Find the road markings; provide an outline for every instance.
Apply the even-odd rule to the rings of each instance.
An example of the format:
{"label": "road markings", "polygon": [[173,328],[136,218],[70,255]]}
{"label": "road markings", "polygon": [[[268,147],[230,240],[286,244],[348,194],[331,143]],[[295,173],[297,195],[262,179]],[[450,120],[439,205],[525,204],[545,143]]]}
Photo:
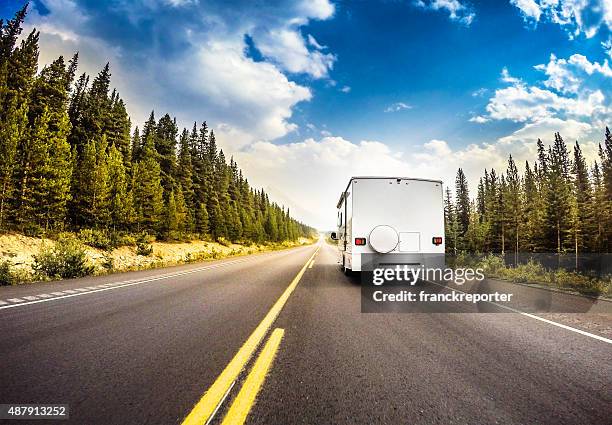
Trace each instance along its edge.
{"label": "road markings", "polygon": [[[537,320],[577,333],[611,344],[612,344],[612,339],[610,339],[594,334],[575,328],[540,317],[536,315],[524,312],[501,304],[491,301],[486,301],[499,307],[531,318]],[[431,281],[426,281],[448,289],[466,294],[467,293],[458,289],[453,288]]]}
{"label": "road markings", "polygon": [[30,301],[32,301],[38,299],[38,297],[36,296],[23,296],[23,299]]}
{"label": "road markings", "polygon": [[256,397],[261,388],[273,362],[284,334],[284,329],[277,328],[272,333],[261,352],[243,385],[225,417],[221,425],[242,425],[246,420],[247,416],[255,402]]}
{"label": "road markings", "polygon": [[291,294],[304,274],[309,263],[319,250],[320,246],[318,246],[315,252],[304,265],[293,280],[266,315],[229,363],[183,421],[181,425],[201,425],[207,423],[212,417],[226,396],[230,387],[234,384],[240,373],[244,368],[276,319]]}
{"label": "road markings", "polygon": [[312,269],[314,265],[315,261],[314,257],[311,261],[309,266],[307,267],[310,269]]}
{"label": "road markings", "polygon": [[110,283],[104,285],[98,285],[99,288],[91,286],[92,290],[85,288],[72,289],[50,293],[56,297],[40,299],[35,299],[24,303],[25,299],[15,298],[5,300],[14,304],[2,305],[7,303],[0,299],[0,310],[52,301],[60,299],[68,298],[116,289],[166,279],[177,277],[212,269],[224,267],[235,264],[253,261],[264,256],[270,254],[262,254],[264,255],[254,257],[225,262],[202,267],[182,272],[163,274],[149,278],[133,279],[125,281]]}

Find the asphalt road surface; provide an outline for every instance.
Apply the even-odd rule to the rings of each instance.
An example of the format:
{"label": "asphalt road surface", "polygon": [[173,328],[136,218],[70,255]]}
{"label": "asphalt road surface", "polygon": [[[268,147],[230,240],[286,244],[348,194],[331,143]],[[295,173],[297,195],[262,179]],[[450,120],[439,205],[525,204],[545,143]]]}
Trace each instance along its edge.
{"label": "asphalt road surface", "polygon": [[[158,270],[0,288],[0,403],[45,404],[69,404],[69,420],[10,421],[6,423],[146,424],[215,423],[233,419],[253,424],[372,424],[612,424],[612,316],[595,308],[590,314],[529,315],[517,313],[475,314],[469,308],[453,314],[361,313],[359,281],[340,273],[332,246],[321,244],[278,252]],[[576,304],[576,296],[556,294],[557,302]]]}

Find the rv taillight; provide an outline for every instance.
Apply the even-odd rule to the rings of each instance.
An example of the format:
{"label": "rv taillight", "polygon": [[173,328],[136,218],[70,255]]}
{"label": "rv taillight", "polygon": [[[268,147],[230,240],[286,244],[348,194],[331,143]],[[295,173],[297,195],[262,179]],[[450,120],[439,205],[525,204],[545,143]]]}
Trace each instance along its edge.
{"label": "rv taillight", "polygon": [[433,237],[432,239],[432,243],[437,246],[437,245],[441,245],[443,241],[443,238],[441,237]]}
{"label": "rv taillight", "polygon": [[362,246],[364,246],[366,243],[366,238],[355,238],[355,245]]}

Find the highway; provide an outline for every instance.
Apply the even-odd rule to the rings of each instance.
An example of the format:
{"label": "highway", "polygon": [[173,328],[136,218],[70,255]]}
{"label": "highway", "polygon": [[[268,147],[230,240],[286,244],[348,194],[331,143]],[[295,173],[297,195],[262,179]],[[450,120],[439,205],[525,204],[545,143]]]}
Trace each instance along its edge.
{"label": "highway", "polygon": [[[205,423],[294,424],[610,424],[612,415],[612,318],[608,313],[536,315],[513,313],[477,314],[468,309],[453,314],[361,313],[359,281],[340,272],[333,247],[323,243],[296,249],[163,269],[0,288],[0,403],[69,404],[69,419],[56,422],[62,424],[186,424]],[[576,303],[576,296],[557,294],[569,304]]]}

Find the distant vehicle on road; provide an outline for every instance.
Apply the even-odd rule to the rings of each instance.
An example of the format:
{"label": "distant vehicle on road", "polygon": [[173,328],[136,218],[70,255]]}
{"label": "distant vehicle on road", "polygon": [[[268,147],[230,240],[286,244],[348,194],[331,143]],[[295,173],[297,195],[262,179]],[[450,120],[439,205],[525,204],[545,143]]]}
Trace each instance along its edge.
{"label": "distant vehicle on road", "polygon": [[337,205],[337,231],[331,233],[331,238],[337,242],[341,267],[345,272],[373,270],[374,268],[401,265],[433,267],[443,265],[445,248],[444,239],[444,216],[442,182],[437,180],[432,180],[401,177],[352,177],[341,195]]}

